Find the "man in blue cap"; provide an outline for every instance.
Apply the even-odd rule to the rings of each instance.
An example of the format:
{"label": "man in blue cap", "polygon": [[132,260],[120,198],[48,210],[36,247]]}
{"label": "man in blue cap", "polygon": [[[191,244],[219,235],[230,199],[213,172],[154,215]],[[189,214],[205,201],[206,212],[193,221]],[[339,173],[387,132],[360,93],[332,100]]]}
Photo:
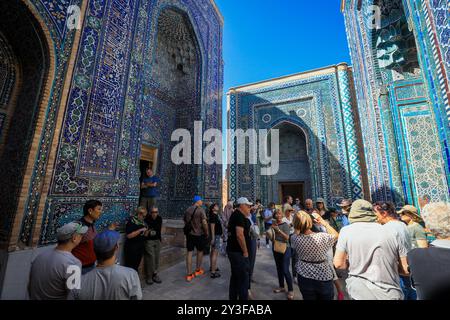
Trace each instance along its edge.
{"label": "man in blue cap", "polygon": [[137,272],[133,269],[116,264],[117,255],[119,247],[118,242],[120,238],[120,233],[110,230],[106,230],[96,236],[94,240],[94,248],[97,259],[97,264],[94,270],[82,276],[80,290],[73,293],[73,298],[79,300],[142,300],[142,291],[139,277]]}
{"label": "man in blue cap", "polygon": [[[195,196],[193,200],[193,205],[188,208],[184,216],[184,221],[185,225],[184,230],[186,237],[186,244],[187,248],[186,263],[187,270],[186,281],[191,282],[194,277],[203,275],[204,271],[202,268],[203,253],[207,244],[208,232],[208,224],[205,211],[202,207],[203,202],[201,196]],[[195,247],[197,251],[196,271],[192,274],[192,256]]]}

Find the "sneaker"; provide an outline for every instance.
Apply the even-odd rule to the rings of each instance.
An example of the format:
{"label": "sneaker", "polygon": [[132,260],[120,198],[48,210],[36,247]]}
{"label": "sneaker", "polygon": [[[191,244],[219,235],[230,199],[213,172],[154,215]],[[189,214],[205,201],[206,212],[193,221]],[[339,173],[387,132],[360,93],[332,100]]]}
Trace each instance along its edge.
{"label": "sneaker", "polygon": [[160,284],[162,282],[158,275],[156,273],[155,275],[154,273],[153,278],[152,280],[156,283]]}
{"label": "sneaker", "polygon": [[152,279],[148,279],[145,281],[147,285],[152,285],[154,283]]}
{"label": "sneaker", "polygon": [[193,274],[189,274],[191,275],[187,275],[185,278],[187,282],[191,282],[195,277],[195,275]]}
{"label": "sneaker", "polygon": [[268,243],[266,246],[267,249],[270,249],[270,245]]}
{"label": "sneaker", "polygon": [[200,276],[204,274],[204,270],[201,268],[199,269],[197,269],[194,274],[196,276]]}
{"label": "sneaker", "polygon": [[211,278],[214,278],[212,279],[217,278],[221,277],[221,275],[220,274],[216,272],[217,273],[211,273]]}
{"label": "sneaker", "polygon": [[340,300],[345,300],[344,293],[343,292],[339,292],[338,295],[337,299]]}

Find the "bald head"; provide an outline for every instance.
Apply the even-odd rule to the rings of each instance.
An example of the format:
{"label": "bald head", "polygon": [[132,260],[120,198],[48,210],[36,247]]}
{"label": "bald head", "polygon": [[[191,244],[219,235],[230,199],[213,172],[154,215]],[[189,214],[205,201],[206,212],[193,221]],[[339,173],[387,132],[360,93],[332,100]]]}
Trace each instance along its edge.
{"label": "bald head", "polygon": [[306,199],[305,201],[305,205],[306,209],[313,209],[313,200],[311,199]]}

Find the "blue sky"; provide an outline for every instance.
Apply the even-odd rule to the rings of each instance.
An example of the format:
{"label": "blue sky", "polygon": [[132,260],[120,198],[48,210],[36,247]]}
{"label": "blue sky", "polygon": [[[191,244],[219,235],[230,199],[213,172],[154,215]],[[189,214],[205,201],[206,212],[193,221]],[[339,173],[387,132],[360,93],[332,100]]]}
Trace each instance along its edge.
{"label": "blue sky", "polygon": [[340,0],[215,0],[225,20],[224,31],[225,92],[231,87],[281,76],[344,62],[350,62],[343,17],[340,11]]}
{"label": "blue sky", "polygon": [[232,87],[300,72],[344,62],[350,63],[349,54],[343,16],[340,11],[340,0],[215,0],[225,20],[224,28],[223,51],[225,66],[223,113],[224,123],[222,127],[226,128],[226,92]]}

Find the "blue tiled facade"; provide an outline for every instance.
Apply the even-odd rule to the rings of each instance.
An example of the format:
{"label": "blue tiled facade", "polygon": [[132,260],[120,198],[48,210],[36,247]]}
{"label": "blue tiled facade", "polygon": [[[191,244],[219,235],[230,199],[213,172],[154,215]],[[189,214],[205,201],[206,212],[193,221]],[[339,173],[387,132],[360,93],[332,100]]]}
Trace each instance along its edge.
{"label": "blue tiled facade", "polygon": [[[449,200],[450,159],[448,150],[449,124],[449,80],[450,42],[449,3],[445,0],[385,0],[343,0],[342,5],[353,66],[359,113],[367,115],[360,120],[366,158],[370,191],[374,201],[383,199],[395,201],[399,205],[406,203],[418,205],[418,197],[427,196],[433,201]],[[381,15],[378,28],[374,26],[374,6],[378,7]]]}
{"label": "blue tiled facade", "polygon": [[[323,197],[330,206],[343,198],[363,198],[365,193],[361,160],[360,140],[358,136],[355,123],[358,117],[355,109],[354,92],[351,81],[351,69],[344,64],[312,71],[279,79],[270,80],[258,84],[239,87],[230,90],[228,94],[229,125],[231,129],[281,129],[291,126],[298,127],[302,139],[306,140],[306,150],[300,147],[291,147],[291,150],[280,150],[280,154],[287,153],[293,154],[287,161],[284,156],[280,156],[280,173],[273,176],[261,176],[261,164],[237,164],[237,156],[236,141],[230,141],[232,152],[231,156],[236,162],[230,165],[229,184],[229,197],[233,199],[244,196],[254,199],[260,198],[266,204],[271,201],[280,203],[278,186],[280,182],[300,181],[305,183],[305,197]],[[281,148],[291,145],[280,140]],[[307,162],[302,166],[302,156],[306,156]]]}
{"label": "blue tiled facade", "polygon": [[[204,129],[221,127],[221,109],[223,77],[222,42],[223,19],[212,0],[23,0],[46,32],[48,45],[53,51],[54,70],[49,74],[50,92],[41,131],[36,133],[39,141],[30,180],[23,187],[29,193],[20,197],[23,209],[10,219],[20,226],[19,237],[10,239],[26,245],[46,245],[55,241],[55,230],[61,224],[80,217],[82,204],[88,199],[95,198],[104,202],[104,213],[100,222],[100,228],[114,221],[122,221],[131,214],[138,204],[139,194],[139,162],[142,144],[160,148],[159,171],[162,181],[161,212],[165,218],[179,218],[194,194],[200,193],[205,199],[221,203],[221,165],[200,165],[188,172],[172,167],[170,135],[175,128],[184,127],[190,129],[194,120],[202,120]],[[193,75],[189,94],[193,98],[188,101],[173,98],[177,91],[184,91],[181,86],[174,88],[173,82],[169,90],[164,82],[167,70],[155,67],[159,60],[157,56],[158,34],[180,30],[181,25],[169,25],[177,22],[179,18],[187,32],[180,39],[182,48],[194,52],[185,51],[177,60],[179,71]],[[80,31],[68,28],[68,8],[73,5],[80,7],[84,19]],[[188,71],[186,57],[195,60],[195,70]],[[180,117],[187,117],[187,121],[179,121]],[[0,117],[0,127],[5,119]]]}

